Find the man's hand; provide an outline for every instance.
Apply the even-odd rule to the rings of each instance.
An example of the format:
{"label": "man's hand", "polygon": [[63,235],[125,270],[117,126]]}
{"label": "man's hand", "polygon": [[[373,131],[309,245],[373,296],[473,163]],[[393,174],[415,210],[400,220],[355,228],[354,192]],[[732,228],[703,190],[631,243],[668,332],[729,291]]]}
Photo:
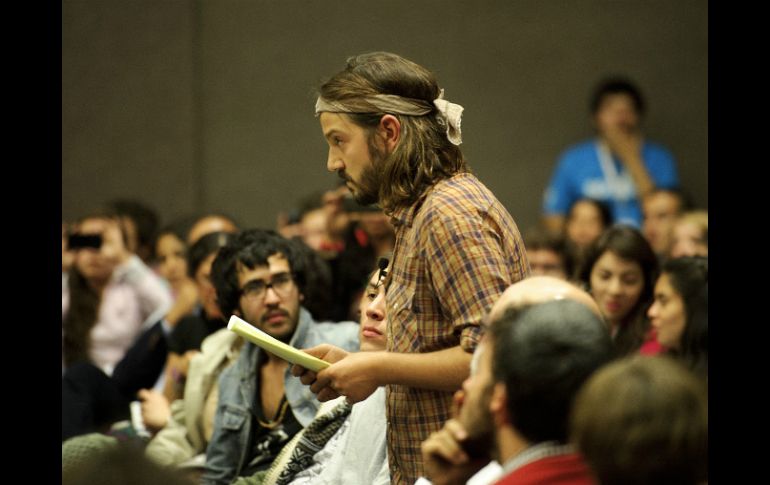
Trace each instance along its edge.
{"label": "man's hand", "polygon": [[378,365],[382,365],[383,352],[366,352],[350,353],[333,345],[323,344],[303,351],[333,364],[317,373],[315,373],[297,365],[292,366],[292,374],[300,377],[301,382],[306,385],[310,385],[310,390],[316,394],[318,399],[322,402],[337,398],[342,395],[346,396],[351,404],[364,400],[374,392],[380,384],[376,378],[375,372]]}
{"label": "man's hand", "polygon": [[468,439],[468,433],[460,422],[455,419],[449,419],[440,430],[431,434],[428,439],[422,442],[421,448],[426,475],[434,485],[465,483],[472,476],[489,462],[489,458],[481,458],[471,459],[462,447],[462,442]]}
{"label": "man's hand", "polygon": [[195,308],[199,301],[199,295],[198,288],[194,281],[190,278],[184,278],[179,284],[176,289],[177,295],[174,303],[166,315],[166,320],[171,326],[175,326],[183,317],[191,313]]}
{"label": "man's hand", "polygon": [[623,127],[613,127],[605,131],[604,136],[609,146],[610,150],[618,156],[625,165],[633,164],[641,160],[642,137],[640,132],[635,130],[630,130]]}
{"label": "man's hand", "polygon": [[165,427],[170,417],[170,406],[166,398],[162,394],[152,390],[143,389],[138,392],[138,397],[141,402],[142,418],[147,429],[154,433]]}
{"label": "man's hand", "polygon": [[617,155],[630,174],[636,186],[638,196],[641,197],[653,190],[655,186],[644,164],[641,151],[643,140],[641,133],[635,130],[631,130],[623,127],[615,127],[608,130],[603,134],[611,151]]}

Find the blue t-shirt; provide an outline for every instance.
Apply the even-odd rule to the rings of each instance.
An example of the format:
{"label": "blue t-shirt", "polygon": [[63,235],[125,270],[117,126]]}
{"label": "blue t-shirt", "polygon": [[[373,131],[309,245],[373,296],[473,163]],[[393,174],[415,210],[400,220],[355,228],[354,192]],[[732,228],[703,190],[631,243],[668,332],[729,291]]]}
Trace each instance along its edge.
{"label": "blue t-shirt", "polygon": [[[616,175],[614,187],[608,182],[600,161],[597,140],[589,140],[570,147],[561,156],[544,195],[543,211],[547,215],[561,215],[566,216],[573,203],[582,198],[591,198],[604,202],[609,207],[614,223],[626,223],[640,228],[642,221],[642,213],[635,185],[631,176],[617,157],[611,156]],[[662,188],[676,188],[679,182],[675,159],[667,149],[657,143],[645,142],[642,148],[642,156],[646,168],[655,186]]]}

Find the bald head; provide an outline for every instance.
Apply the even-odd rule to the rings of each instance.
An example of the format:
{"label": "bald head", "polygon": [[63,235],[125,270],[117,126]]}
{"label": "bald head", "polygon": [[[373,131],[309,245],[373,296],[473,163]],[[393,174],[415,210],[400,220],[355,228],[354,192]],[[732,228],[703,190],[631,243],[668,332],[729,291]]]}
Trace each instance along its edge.
{"label": "bald head", "polygon": [[196,242],[202,237],[208,234],[216,232],[236,233],[239,230],[233,221],[223,216],[217,215],[210,215],[208,216],[204,216],[193,224],[188,233],[188,245],[192,246]]}
{"label": "bald head", "polygon": [[506,289],[492,307],[487,320],[492,321],[500,317],[506,309],[558,300],[572,300],[583,305],[601,317],[602,315],[598,306],[594,300],[587,292],[564,280],[548,276],[533,276],[513,284]]}

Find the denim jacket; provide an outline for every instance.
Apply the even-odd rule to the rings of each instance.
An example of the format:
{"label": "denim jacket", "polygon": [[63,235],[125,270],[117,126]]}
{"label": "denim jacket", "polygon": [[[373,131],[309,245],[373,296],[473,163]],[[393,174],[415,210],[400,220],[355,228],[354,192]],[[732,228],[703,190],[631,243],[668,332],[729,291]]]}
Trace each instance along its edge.
{"label": "denim jacket", "polygon": [[[253,425],[252,407],[258,394],[259,376],[257,365],[260,348],[248,342],[244,346],[238,359],[234,364],[222,372],[219,381],[219,397],[214,422],[214,431],[206,452],[206,467],[200,483],[207,484],[229,484],[237,477],[248,461],[250,435]],[[290,342],[296,349],[308,348],[323,343],[328,343],[350,351],[357,351],[359,347],[359,326],[356,322],[316,323],[306,309],[301,308],[297,328]],[[285,394],[295,417],[302,426],[306,426],[313,420],[320,405],[314,394],[298,378],[291,375],[289,365],[284,376]]]}

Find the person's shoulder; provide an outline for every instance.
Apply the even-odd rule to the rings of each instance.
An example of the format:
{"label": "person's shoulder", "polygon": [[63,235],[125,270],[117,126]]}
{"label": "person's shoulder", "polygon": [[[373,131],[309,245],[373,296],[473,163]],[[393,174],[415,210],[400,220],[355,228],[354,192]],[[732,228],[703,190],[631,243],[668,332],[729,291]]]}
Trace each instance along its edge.
{"label": "person's shoulder", "polygon": [[341,321],[337,322],[329,321],[316,322],[310,327],[316,332],[321,333],[334,333],[353,332],[358,332],[359,325],[357,322],[349,321]]}
{"label": "person's shoulder", "polygon": [[232,331],[226,328],[222,328],[207,336],[201,343],[201,353],[207,353],[216,352],[220,349],[229,348],[234,340],[238,339],[238,335]]}
{"label": "person's shoulder", "polygon": [[358,350],[359,342],[359,323],[350,321],[344,321],[336,322],[325,321],[321,322],[314,322],[310,327],[305,341],[305,345],[315,345],[319,343],[328,343],[342,348],[349,351]]}
{"label": "person's shoulder", "polygon": [[306,314],[308,325],[308,333],[315,334],[331,334],[346,335],[354,332],[357,336],[360,323],[352,321],[334,321],[326,320],[318,321],[308,312],[302,312]]}
{"label": "person's shoulder", "polygon": [[425,214],[453,214],[470,210],[480,207],[486,207],[496,199],[492,192],[472,173],[461,173],[437,182],[427,195],[424,205]]}
{"label": "person's shoulder", "polygon": [[559,159],[564,162],[570,162],[574,160],[581,160],[585,158],[594,156],[596,152],[596,139],[587,139],[580,142],[567,146],[560,154]]}
{"label": "person's shoulder", "polygon": [[673,159],[673,155],[670,149],[661,143],[655,141],[645,140],[644,144],[643,149],[649,153],[659,156],[665,157]]}

